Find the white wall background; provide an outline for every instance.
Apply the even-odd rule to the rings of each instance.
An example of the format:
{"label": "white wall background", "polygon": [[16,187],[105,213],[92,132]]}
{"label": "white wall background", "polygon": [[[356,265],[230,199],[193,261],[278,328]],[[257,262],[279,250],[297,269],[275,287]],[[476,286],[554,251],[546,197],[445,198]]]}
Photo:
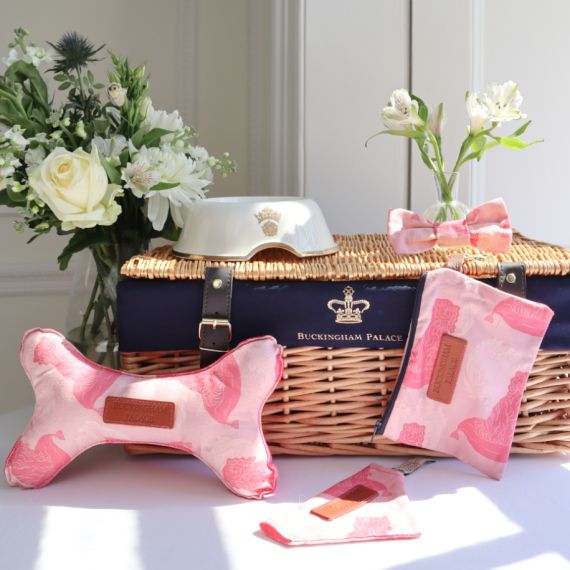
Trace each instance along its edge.
{"label": "white wall background", "polygon": [[[417,157],[417,150],[398,138],[378,138],[365,150],[365,138],[382,127],[379,114],[393,89],[407,86],[434,106],[443,99],[449,116],[445,134],[447,156],[455,155],[467,122],[462,95],[468,89],[484,87],[489,81],[518,80],[525,99],[523,108],[535,122],[528,135],[545,139],[545,143],[519,153],[495,150],[480,165],[462,172],[463,197],[476,202],[502,195],[507,201],[515,227],[532,236],[570,245],[566,221],[570,198],[565,167],[570,150],[565,124],[565,94],[570,92],[570,36],[565,29],[570,17],[570,3],[564,0],[300,0],[98,0],[51,0],[47,2],[21,0],[4,5],[0,22],[0,52],[4,52],[16,26],[28,27],[37,41],[55,40],[66,30],[76,30],[137,62],[146,62],[151,73],[151,94],[157,107],[180,110],[185,120],[199,128],[201,142],[216,154],[228,150],[239,162],[238,174],[216,182],[211,195],[298,194],[315,198],[321,205],[334,232],[384,232],[387,209],[408,204],[420,211],[433,201],[432,179]],[[10,218],[1,213],[0,223],[0,411],[31,401],[31,393],[18,365],[17,348],[23,332],[31,326],[48,326],[63,329],[70,277],[57,271],[56,258],[64,243],[53,236],[26,246],[24,237],[13,232]],[[104,64],[99,64],[99,78],[104,80]]]}

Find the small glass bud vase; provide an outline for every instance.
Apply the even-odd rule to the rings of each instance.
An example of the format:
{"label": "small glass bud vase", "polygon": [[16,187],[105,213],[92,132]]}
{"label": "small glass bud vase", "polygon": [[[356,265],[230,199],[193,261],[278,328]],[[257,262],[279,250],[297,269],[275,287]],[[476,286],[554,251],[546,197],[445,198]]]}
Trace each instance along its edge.
{"label": "small glass bud vase", "polygon": [[458,200],[459,182],[459,172],[442,172],[434,175],[438,199],[438,201],[429,207],[423,214],[425,218],[435,223],[464,219],[471,209],[467,205]]}

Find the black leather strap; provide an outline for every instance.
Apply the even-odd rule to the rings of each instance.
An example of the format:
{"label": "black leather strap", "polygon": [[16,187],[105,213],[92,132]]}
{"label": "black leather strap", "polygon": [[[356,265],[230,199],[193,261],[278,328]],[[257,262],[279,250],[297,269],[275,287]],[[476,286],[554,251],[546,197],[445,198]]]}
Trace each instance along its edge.
{"label": "black leather strap", "polygon": [[227,268],[207,268],[205,275],[202,314],[202,320],[199,326],[200,352],[200,366],[205,367],[217,360],[222,354],[228,351],[232,334],[231,321],[230,323],[233,274],[232,270]]}
{"label": "black leather strap", "polygon": [[510,294],[521,297],[526,298],[526,272],[523,263],[506,263],[504,264],[499,264],[497,282],[497,288]]}

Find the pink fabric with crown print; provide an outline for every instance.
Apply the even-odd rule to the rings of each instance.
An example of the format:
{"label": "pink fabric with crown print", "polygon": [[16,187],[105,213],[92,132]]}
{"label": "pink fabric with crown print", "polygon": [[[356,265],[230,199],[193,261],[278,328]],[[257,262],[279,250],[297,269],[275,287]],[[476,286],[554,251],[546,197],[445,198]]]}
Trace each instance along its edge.
{"label": "pink fabric with crown print", "polygon": [[[420,536],[404,487],[404,476],[400,472],[375,464],[371,464],[364,469],[336,484],[316,496],[286,512],[282,516],[260,523],[260,527],[267,536],[277,541],[291,546],[360,541],[416,538]],[[355,510],[332,520],[325,520],[311,513],[311,510],[339,497],[358,485],[363,485],[379,493],[374,499]]]}
{"label": "pink fabric with crown print", "polygon": [[32,419],[6,459],[5,474],[9,484],[29,488],[38,488],[47,484],[78,455],[92,446],[105,443],[148,443],[177,448],[192,454],[206,463],[231,491],[244,498],[259,499],[274,491],[277,475],[261,427],[261,410],[281,377],[283,365],[282,349],[271,336],[245,341],[210,366],[195,372],[155,376],[141,376],[102,367],[86,359],[61,334],[52,330],[34,329],[25,334],[20,354],[22,364],[35,392],[36,403]]}
{"label": "pink fabric with crown print", "polygon": [[[508,459],[524,389],[543,337],[554,314],[549,307],[508,294],[450,269],[441,269],[430,272],[422,278],[417,294],[415,312],[401,370],[392,399],[377,432],[395,441],[453,455],[495,479],[501,478]],[[449,403],[434,398],[430,388],[431,382],[453,382],[451,373],[446,377],[445,367],[439,377],[435,369],[443,335],[450,335],[466,342],[462,360],[457,370],[455,386]],[[455,366],[451,359],[444,363],[448,371]]]}

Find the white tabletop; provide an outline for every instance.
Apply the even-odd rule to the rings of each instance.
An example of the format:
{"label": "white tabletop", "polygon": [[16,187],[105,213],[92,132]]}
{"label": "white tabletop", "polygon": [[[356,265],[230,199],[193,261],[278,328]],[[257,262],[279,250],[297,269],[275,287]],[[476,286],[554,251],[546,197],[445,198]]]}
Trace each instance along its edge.
{"label": "white tabletop", "polygon": [[[87,451],[43,490],[10,489],[2,476],[0,484],[0,570],[168,570],[172,569],[231,570],[379,569],[420,570],[510,568],[551,570],[570,569],[570,456],[554,455],[512,457],[503,480],[497,483],[455,460],[441,460],[406,478],[407,490],[423,534],[420,539],[290,548],[267,539],[258,529],[260,521],[312,496],[372,462],[392,467],[401,460],[394,458],[348,457],[276,457],[279,475],[276,493],[266,501],[247,501],[232,495],[200,461],[183,457],[128,457],[119,446],[109,445]],[[0,416],[0,456],[4,458],[30,416],[29,408]]]}

